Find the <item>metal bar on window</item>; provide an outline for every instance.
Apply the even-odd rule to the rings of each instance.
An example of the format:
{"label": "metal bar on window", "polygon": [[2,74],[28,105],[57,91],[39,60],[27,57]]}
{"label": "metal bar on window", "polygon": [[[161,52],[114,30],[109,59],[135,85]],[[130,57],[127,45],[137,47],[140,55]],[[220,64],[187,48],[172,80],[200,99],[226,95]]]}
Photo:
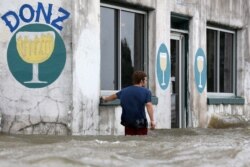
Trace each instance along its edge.
{"label": "metal bar on window", "polygon": [[208,97],[235,97],[235,94],[233,93],[227,93],[213,92],[209,92],[207,93]]}
{"label": "metal bar on window", "polygon": [[220,31],[217,31],[217,58],[216,56],[217,60],[217,71],[216,69],[217,77],[217,92],[220,92]]}
{"label": "metal bar on window", "polygon": [[237,92],[236,87],[237,82],[236,84],[237,81],[236,78],[237,65],[236,64],[237,59],[236,61],[236,36],[238,34],[236,34],[234,35],[233,36],[233,62],[232,60],[233,64],[233,92],[236,96]]}
{"label": "metal bar on window", "polygon": [[235,34],[235,31],[228,30],[220,28],[213,27],[209,26],[207,26],[207,30],[208,29],[219,31],[225,32],[233,34]]}
{"label": "metal bar on window", "polygon": [[121,10],[118,10],[118,41],[117,39],[118,45],[117,44],[118,48],[118,63],[117,61],[118,65],[118,90],[121,89],[122,86],[121,85],[122,81],[121,76],[122,71],[121,70],[121,65],[122,67],[121,62],[121,58],[122,60],[121,55]]}
{"label": "metal bar on window", "polygon": [[186,75],[187,75],[185,71],[187,69],[186,64],[186,55],[187,57],[186,52],[186,35],[182,35],[182,46],[183,44],[182,51],[182,102],[183,100],[182,104],[182,108],[181,108],[183,112],[182,112],[183,114],[182,127],[185,128],[187,127],[187,105],[185,104],[187,100],[186,93],[186,89],[185,87],[187,83],[186,79]]}
{"label": "metal bar on window", "polygon": [[143,67],[145,72],[146,72],[148,77],[146,78],[148,78],[148,82],[147,87],[149,88],[150,81],[149,78],[149,72],[148,68],[149,64],[148,65],[149,61],[148,47],[147,43],[148,45],[148,35],[147,31],[148,33],[147,24],[148,24],[147,21],[147,17],[148,17],[146,13],[144,16],[144,54],[145,56],[143,57],[144,61],[144,67]]}
{"label": "metal bar on window", "polygon": [[187,34],[190,32],[186,30],[182,30],[171,28],[171,31],[180,33]]}
{"label": "metal bar on window", "polygon": [[182,64],[183,48],[182,48],[183,46],[182,45],[183,35],[180,35],[179,38],[179,63],[178,61],[179,65],[179,89],[178,87],[179,91],[179,128],[182,128],[183,118],[182,120],[183,115],[181,114],[183,114],[182,101],[182,96],[183,98],[182,93],[183,93],[182,84],[183,80],[182,82],[182,68],[183,70]]}
{"label": "metal bar on window", "polygon": [[101,6],[106,7],[113,8],[114,9],[123,10],[129,12],[137,13],[141,14],[145,14],[148,12],[133,9],[123,7],[107,4],[101,3]]}

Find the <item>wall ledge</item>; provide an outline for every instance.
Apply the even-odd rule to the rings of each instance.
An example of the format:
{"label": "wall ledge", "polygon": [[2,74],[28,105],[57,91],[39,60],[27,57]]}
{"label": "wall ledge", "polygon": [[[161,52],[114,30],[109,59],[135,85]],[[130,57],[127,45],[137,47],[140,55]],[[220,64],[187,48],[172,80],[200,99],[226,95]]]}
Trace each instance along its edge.
{"label": "wall ledge", "polygon": [[245,101],[246,100],[242,97],[236,96],[232,97],[208,97],[207,100],[207,104],[212,105],[226,104],[237,105],[244,105]]}
{"label": "wall ledge", "polygon": [[[119,106],[120,104],[120,100],[118,99],[115,100],[110,102],[104,102],[106,103],[100,102],[99,106]],[[158,103],[158,97],[154,96],[151,97],[153,105],[157,105]]]}

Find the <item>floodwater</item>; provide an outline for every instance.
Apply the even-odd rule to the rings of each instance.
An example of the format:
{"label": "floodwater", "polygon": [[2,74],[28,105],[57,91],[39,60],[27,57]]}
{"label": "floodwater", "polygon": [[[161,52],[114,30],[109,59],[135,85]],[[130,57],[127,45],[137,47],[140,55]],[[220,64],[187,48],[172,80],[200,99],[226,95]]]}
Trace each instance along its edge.
{"label": "floodwater", "polygon": [[207,167],[217,166],[226,167],[246,167],[250,166],[250,129],[173,129],[169,130],[158,130],[150,131],[148,136],[59,136],[36,136],[30,135],[26,136],[20,135],[0,135],[0,167],[28,167],[32,166],[37,167],[76,167],[80,166],[91,167],[151,167],[163,167],[167,166],[194,167],[198,166]]}

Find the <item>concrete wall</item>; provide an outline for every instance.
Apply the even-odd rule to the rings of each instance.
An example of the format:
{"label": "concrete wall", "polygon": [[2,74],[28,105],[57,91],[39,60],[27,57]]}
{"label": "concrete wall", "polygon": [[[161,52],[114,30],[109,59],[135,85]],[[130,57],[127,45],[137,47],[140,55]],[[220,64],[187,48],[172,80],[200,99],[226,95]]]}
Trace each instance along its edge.
{"label": "concrete wall", "polygon": [[100,91],[100,4],[99,0],[88,1],[84,0],[75,0],[73,3],[73,11],[74,11],[72,27],[73,35],[73,90],[73,99],[72,122],[72,132],[77,135],[84,134],[98,134],[98,125],[99,115],[98,111]]}
{"label": "concrete wall", "polygon": [[[164,42],[169,49],[170,45],[170,20],[171,12],[177,13],[191,18],[189,28],[189,40],[188,63],[188,101],[189,123],[188,127],[207,127],[210,123],[212,116],[217,114],[226,115],[234,115],[243,117],[245,120],[249,120],[248,102],[247,92],[245,88],[247,84],[246,76],[248,76],[246,73],[248,65],[246,65],[245,59],[249,54],[246,48],[248,48],[249,42],[244,40],[248,40],[248,34],[246,34],[248,29],[244,28],[249,21],[246,19],[249,13],[246,1],[238,1],[232,0],[228,1],[212,0],[208,1],[204,0],[175,0],[171,1],[156,1],[156,6],[149,6],[155,10],[153,10],[148,12],[149,16],[149,35],[151,40],[149,40],[149,75],[155,79],[155,83],[150,80],[151,83],[150,88],[159,99],[159,103],[155,108],[156,114],[157,126],[159,129],[164,128],[170,128],[170,94],[169,89],[162,91],[158,86],[156,76],[154,71],[155,57],[154,55],[160,42]],[[206,52],[206,28],[207,22],[215,23],[237,29],[237,94],[235,95],[245,98],[245,105],[207,105],[207,101],[208,95],[206,89],[200,94],[196,88],[194,74],[194,67],[193,67],[195,55],[198,48],[202,48]],[[117,127],[117,121],[111,121],[115,124],[106,124],[107,127]],[[133,4],[139,4],[139,6],[143,6],[144,2],[133,1]],[[117,116],[113,116],[112,118],[117,118]],[[112,110],[109,114],[113,112]]]}
{"label": "concrete wall", "polygon": [[[29,88],[19,83],[9,70],[7,56],[7,50],[9,46],[9,43],[15,32],[11,33],[9,28],[5,24],[5,23],[1,18],[0,25],[0,50],[1,55],[0,64],[0,110],[2,118],[1,125],[3,132],[27,134],[67,134],[71,132],[67,125],[68,123],[68,111],[72,103],[72,70],[71,35],[71,21],[67,19],[63,26],[63,30],[59,32],[64,41],[67,56],[65,65],[60,76],[50,85],[42,88]],[[20,7],[24,4],[28,4],[36,10],[38,5],[38,1],[22,2],[15,0],[11,0],[9,1],[1,1],[0,6],[0,18],[9,11],[13,11],[19,15]],[[71,1],[43,1],[44,6],[48,7],[48,3],[53,3],[53,18],[57,18],[60,14],[57,10],[61,7],[71,12]],[[18,29],[27,24],[21,20]],[[42,18],[39,23],[45,23]],[[12,23],[16,22],[12,19]],[[35,22],[32,20],[30,24]]]}
{"label": "concrete wall", "polygon": [[[170,51],[170,24],[171,12],[176,13],[190,17],[189,34],[188,63],[188,111],[190,114],[188,127],[207,127],[213,114],[223,113],[224,114],[235,114],[243,116],[247,120],[250,118],[249,105],[250,98],[248,84],[249,70],[250,62],[248,49],[250,44],[249,39],[249,11],[250,3],[246,0],[170,0],[166,1],[158,0],[122,0],[118,1],[110,0],[103,0],[102,2],[119,4],[136,7],[147,10],[148,16],[149,89],[158,97],[158,105],[154,105],[157,128],[162,129],[171,128],[171,96],[169,87],[164,90],[159,87],[155,66],[158,48],[163,42]],[[58,9],[61,7],[70,13],[70,17],[60,24],[64,28],[60,31],[48,23],[44,19],[40,19],[39,23],[48,25],[54,29],[60,36],[65,45],[66,55],[66,60],[64,68],[58,78],[52,83],[45,87],[37,88],[30,88],[21,84],[13,76],[9,69],[8,58],[10,55],[8,49],[9,44],[16,31],[23,26],[38,22],[34,21],[28,22],[21,22],[17,29],[12,33],[2,18],[0,21],[0,51],[1,55],[0,64],[0,107],[2,132],[29,134],[69,134],[78,135],[99,134],[103,135],[112,134],[116,135],[123,134],[123,128],[120,124],[121,107],[117,106],[99,106],[99,98],[102,93],[100,87],[100,0],[81,0],[67,1],[43,0],[42,3],[47,9],[49,4],[53,4],[52,18],[56,18],[62,14]],[[212,22],[232,27],[237,29],[237,95],[245,98],[245,105],[229,105],[225,106],[221,105],[207,105],[207,94],[206,87],[201,94],[196,89],[194,73],[194,65],[195,55],[198,48],[202,48],[206,54],[206,28],[207,22]],[[35,10],[38,5],[38,1],[21,2],[17,0],[3,0],[0,4],[0,18],[9,11],[18,12],[23,4],[30,4]]]}
{"label": "concrete wall", "polygon": [[249,52],[250,44],[250,22],[249,18],[250,14],[249,8],[250,10],[250,2],[246,0],[245,0],[243,1],[242,2],[242,12],[244,12],[245,13],[241,16],[243,17],[244,24],[242,28],[239,32],[239,36],[237,42],[241,43],[240,44],[238,48],[239,59],[237,59],[238,77],[237,79],[239,80],[237,86],[238,94],[244,97],[245,99],[245,103],[244,107],[243,114],[249,121],[250,117],[250,83],[249,85],[250,77],[250,69],[249,71],[250,63],[250,50]]}

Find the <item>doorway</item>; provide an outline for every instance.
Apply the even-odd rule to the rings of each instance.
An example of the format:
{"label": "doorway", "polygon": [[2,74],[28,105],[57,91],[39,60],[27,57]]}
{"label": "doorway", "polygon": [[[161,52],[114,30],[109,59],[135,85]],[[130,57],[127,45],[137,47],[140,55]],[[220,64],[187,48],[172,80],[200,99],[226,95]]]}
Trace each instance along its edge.
{"label": "doorway", "polygon": [[187,69],[186,60],[187,54],[186,50],[187,46],[187,34],[172,31],[171,34],[171,128],[186,128],[187,122]]}

